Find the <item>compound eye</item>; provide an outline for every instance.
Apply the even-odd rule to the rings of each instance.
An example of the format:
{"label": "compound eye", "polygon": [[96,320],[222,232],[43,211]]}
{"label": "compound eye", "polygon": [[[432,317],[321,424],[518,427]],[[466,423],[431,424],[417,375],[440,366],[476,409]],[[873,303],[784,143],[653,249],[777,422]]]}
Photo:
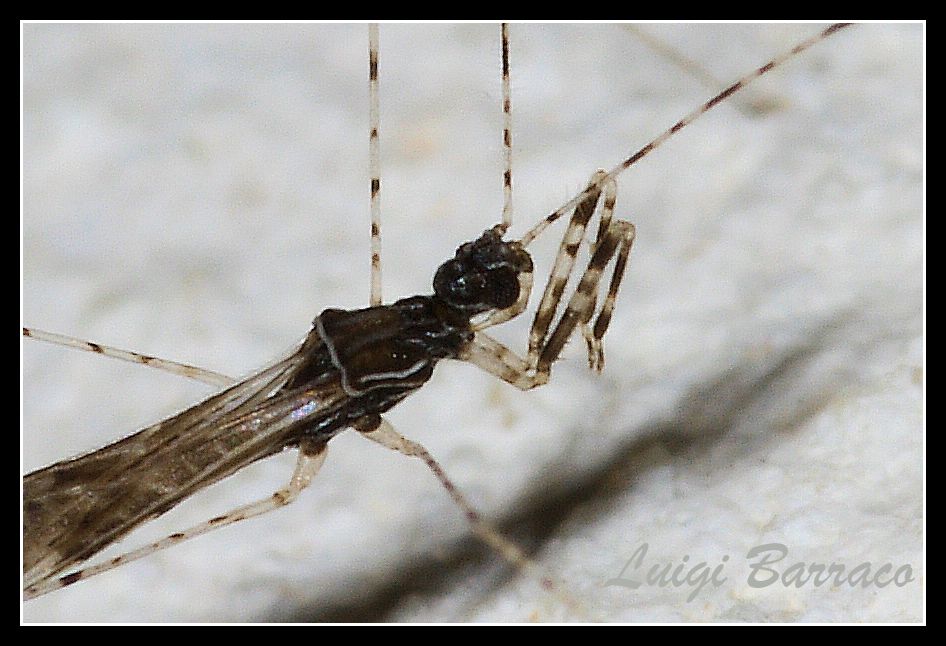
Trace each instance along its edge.
{"label": "compound eye", "polygon": [[451,290],[457,299],[466,304],[473,305],[478,305],[481,301],[487,286],[485,277],[480,272],[472,271],[468,271],[457,276],[451,283]]}
{"label": "compound eye", "polygon": [[498,309],[504,309],[513,305],[518,299],[520,289],[517,272],[511,268],[505,267],[492,272],[490,283],[492,287],[491,292],[488,297],[488,301],[493,308]]}
{"label": "compound eye", "polygon": [[469,304],[470,300],[477,288],[476,281],[471,279],[468,269],[459,260],[451,260],[442,264],[436,273],[433,284],[435,293],[451,305],[462,307]]}

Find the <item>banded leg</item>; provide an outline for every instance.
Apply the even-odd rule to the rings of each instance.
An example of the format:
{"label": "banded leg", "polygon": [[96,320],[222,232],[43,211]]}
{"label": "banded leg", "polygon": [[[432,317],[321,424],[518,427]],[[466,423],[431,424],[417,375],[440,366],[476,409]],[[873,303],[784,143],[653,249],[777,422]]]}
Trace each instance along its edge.
{"label": "banded leg", "polygon": [[[605,177],[604,171],[599,170],[592,175],[588,188],[592,189],[590,194],[576,206],[562,240],[531,329],[529,337],[528,360],[531,366],[536,366],[549,329],[572,273],[577,254],[584,239],[587,226],[600,198],[601,188],[597,186]],[[606,197],[595,245],[600,243],[610,224],[616,196],[616,191],[613,181],[605,181]]]}
{"label": "banded leg", "polygon": [[[617,296],[624,274],[635,235],[634,225],[627,221],[617,220],[610,223],[598,242],[587,267],[563,314],[552,333],[541,347],[535,367],[537,374],[548,373],[553,362],[557,359],[577,325],[581,323],[588,345],[590,368],[600,371],[604,364],[603,347],[603,338],[609,326]],[[609,285],[608,293],[592,327],[587,327],[595,313],[598,287],[602,272],[617,252],[618,256]]]}
{"label": "banded leg", "polygon": [[[554,269],[546,290],[549,299],[544,298],[535,319],[528,357],[524,359],[485,333],[479,331],[460,357],[524,391],[548,383],[552,363],[557,359],[576,327],[580,325],[588,347],[588,360],[591,368],[600,371],[604,365],[603,338],[608,329],[635,235],[635,228],[630,222],[610,219],[614,204],[613,182],[605,182],[605,204],[598,233],[590,260],[561,317],[550,335],[547,334],[568,278],[568,273],[558,275]],[[595,319],[598,287],[603,270],[617,253],[617,258],[605,299]],[[562,247],[565,257],[561,253],[555,267],[567,267],[569,272],[575,260],[568,233]],[[531,341],[537,335],[538,341],[534,348]],[[582,215],[576,226],[585,227],[581,223]]]}
{"label": "banded leg", "polygon": [[212,385],[222,387],[232,385],[236,380],[228,376],[195,366],[155,357],[54,333],[48,332],[35,328],[22,327],[23,336],[75,349],[96,353],[105,356],[143,365]]}
{"label": "banded leg", "polygon": [[487,521],[479,513],[453,483],[440,465],[424,446],[403,436],[385,419],[379,415],[365,416],[354,424],[355,429],[367,438],[387,448],[423,460],[462,511],[477,537],[500,554],[505,560],[522,569],[529,569],[534,565],[519,547],[505,537]]}
{"label": "banded leg", "polygon": [[493,375],[522,390],[528,390],[548,383],[550,372],[541,373],[535,372],[528,362],[503,344],[484,332],[477,332],[472,342],[467,345],[458,358],[473,364]]}
{"label": "banded leg", "polygon": [[[595,308],[595,296],[598,284],[595,284],[591,302],[587,308],[587,316],[582,322],[582,332],[588,347],[589,368],[598,372],[603,371],[604,363],[603,338],[609,326],[620,287],[636,233],[634,225],[629,222],[621,220],[615,222],[605,240],[606,244],[615,245],[603,253],[613,254],[617,250],[618,256],[612,273],[606,298],[596,317],[594,325],[590,327],[589,322]],[[539,365],[543,364],[543,356],[553,354],[550,349],[557,330],[539,358]],[[564,336],[561,347],[548,360],[548,366],[556,359],[568,337]],[[573,299],[580,294],[581,284]],[[572,301],[568,307],[572,309]],[[618,251],[617,244],[621,244]],[[606,265],[608,260],[603,260]]]}
{"label": "banded leg", "polygon": [[294,473],[286,486],[267,497],[206,521],[183,531],[172,534],[160,540],[93,566],[81,569],[63,576],[44,578],[24,589],[24,599],[28,600],[126,564],[198,536],[234,523],[267,513],[287,505],[294,501],[311,482],[323,464],[327,455],[327,444],[323,442],[303,442],[299,448],[299,453]]}
{"label": "banded leg", "polygon": [[365,437],[383,446],[408,456],[417,457],[424,461],[463,512],[477,537],[516,568],[539,579],[543,588],[555,596],[559,601],[580,615],[586,614],[584,607],[528,557],[520,547],[505,537],[491,524],[482,517],[455,486],[440,465],[423,445],[402,436],[389,422],[378,414],[360,419],[354,426]]}

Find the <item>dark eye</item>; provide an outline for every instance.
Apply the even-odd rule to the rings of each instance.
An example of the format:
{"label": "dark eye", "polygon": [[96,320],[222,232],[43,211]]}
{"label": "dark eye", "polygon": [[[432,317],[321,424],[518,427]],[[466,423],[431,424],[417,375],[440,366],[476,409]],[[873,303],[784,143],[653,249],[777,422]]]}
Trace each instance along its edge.
{"label": "dark eye", "polygon": [[487,299],[491,306],[497,309],[504,309],[514,304],[519,296],[519,285],[517,272],[511,268],[505,267],[492,272],[490,277],[491,293]]}
{"label": "dark eye", "polygon": [[436,294],[453,305],[461,305],[463,301],[468,300],[470,295],[470,286],[462,263],[456,260],[451,260],[442,264],[438,269],[435,275],[433,285]]}
{"label": "dark eye", "polygon": [[451,290],[460,300],[475,302],[479,301],[486,286],[486,280],[484,276],[477,272],[469,272],[458,275],[451,283]]}

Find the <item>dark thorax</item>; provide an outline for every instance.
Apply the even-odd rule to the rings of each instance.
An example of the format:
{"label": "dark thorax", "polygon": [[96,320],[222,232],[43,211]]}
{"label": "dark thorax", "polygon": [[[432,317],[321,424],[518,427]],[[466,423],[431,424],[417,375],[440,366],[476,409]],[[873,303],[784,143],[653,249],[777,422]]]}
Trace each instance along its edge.
{"label": "dark thorax", "polygon": [[408,297],[391,304],[353,310],[327,309],[316,317],[308,340],[316,349],[308,363],[285,388],[291,389],[332,377],[337,378],[349,400],[344,411],[329,428],[321,424],[308,432],[317,434],[331,434],[365,416],[383,413],[428,381],[437,362],[446,358],[457,358],[474,336],[471,318],[489,311],[505,309],[517,301],[520,295],[519,274],[532,269],[532,260],[519,243],[502,241],[502,227],[498,226],[484,232],[478,239],[461,245],[454,256],[439,267],[433,280],[434,294]]}

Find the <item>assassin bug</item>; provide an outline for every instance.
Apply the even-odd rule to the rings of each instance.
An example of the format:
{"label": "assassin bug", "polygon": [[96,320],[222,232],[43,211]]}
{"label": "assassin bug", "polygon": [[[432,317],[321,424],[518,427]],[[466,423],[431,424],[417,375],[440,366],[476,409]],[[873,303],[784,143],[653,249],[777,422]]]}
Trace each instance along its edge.
{"label": "assassin bug", "polygon": [[619,203],[620,205],[620,202]]}

